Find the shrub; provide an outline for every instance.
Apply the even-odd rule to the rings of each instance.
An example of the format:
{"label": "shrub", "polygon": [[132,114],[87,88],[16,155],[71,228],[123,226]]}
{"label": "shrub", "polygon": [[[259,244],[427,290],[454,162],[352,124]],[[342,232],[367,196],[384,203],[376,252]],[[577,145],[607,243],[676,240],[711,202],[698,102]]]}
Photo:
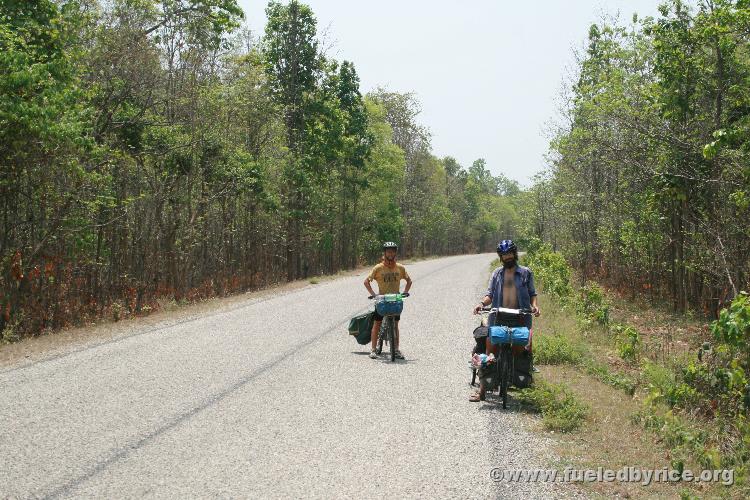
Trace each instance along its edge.
{"label": "shrub", "polygon": [[549,365],[564,364],[576,365],[581,363],[585,355],[584,349],[580,346],[572,343],[567,337],[557,334],[550,335],[541,335],[534,338],[534,359],[536,363]]}
{"label": "shrub", "polygon": [[521,402],[530,406],[534,411],[541,412],[545,428],[565,432],[571,432],[579,429],[587,417],[590,410],[588,406],[578,400],[576,396],[563,385],[538,382],[532,387],[521,391],[517,394]]}
{"label": "shrub", "polygon": [[636,329],[629,325],[616,324],[610,329],[615,335],[618,352],[623,360],[633,363],[637,360],[641,345],[640,334]]}
{"label": "shrub", "polygon": [[546,293],[556,299],[564,303],[572,295],[571,278],[571,268],[561,254],[553,251],[549,245],[545,244],[538,248],[535,252],[527,254],[526,258],[524,262],[534,273],[538,285]]}
{"label": "shrub", "polygon": [[589,283],[581,288],[575,302],[577,314],[586,321],[594,321],[599,324],[603,325],[607,325],[609,321],[609,304],[606,299],[603,291],[599,286],[594,283]]}
{"label": "shrub", "polygon": [[732,352],[733,357],[737,358],[745,369],[750,368],[750,297],[746,292],[742,292],[734,299],[729,308],[722,310],[717,320],[712,323],[711,328],[713,334],[717,341],[727,345]]}

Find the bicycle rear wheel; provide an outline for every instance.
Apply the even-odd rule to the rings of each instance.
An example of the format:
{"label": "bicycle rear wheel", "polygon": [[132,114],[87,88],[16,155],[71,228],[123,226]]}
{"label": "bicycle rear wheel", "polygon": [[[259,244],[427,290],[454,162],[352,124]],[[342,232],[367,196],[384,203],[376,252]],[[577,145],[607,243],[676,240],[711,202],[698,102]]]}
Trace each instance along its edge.
{"label": "bicycle rear wheel", "polygon": [[501,364],[500,383],[502,402],[503,409],[507,409],[508,391],[509,385],[510,385],[512,369],[512,351],[510,346],[504,346],[501,356],[502,362]]}

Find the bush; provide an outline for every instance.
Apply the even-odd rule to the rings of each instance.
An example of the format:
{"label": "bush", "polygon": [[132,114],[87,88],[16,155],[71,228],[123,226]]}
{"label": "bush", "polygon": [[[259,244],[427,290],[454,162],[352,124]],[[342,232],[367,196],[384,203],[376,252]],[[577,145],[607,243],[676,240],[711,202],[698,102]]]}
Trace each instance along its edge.
{"label": "bush", "polygon": [[607,325],[609,322],[609,304],[605,297],[603,290],[594,283],[590,283],[581,288],[576,298],[575,306],[577,314],[586,321],[594,321],[601,325]]}
{"label": "bush", "polygon": [[576,365],[581,363],[585,355],[585,351],[580,345],[573,344],[567,337],[557,334],[551,335],[541,335],[533,338],[534,348],[533,350],[534,356],[535,363],[551,365],[564,364]]}
{"label": "bush", "polygon": [[617,347],[620,357],[624,360],[633,363],[637,360],[639,353],[641,344],[640,335],[638,331],[630,325],[617,324],[612,326],[611,331],[615,334]]}
{"label": "bush", "polygon": [[541,412],[545,428],[565,432],[571,432],[579,429],[587,417],[590,410],[588,406],[578,400],[572,392],[561,384],[551,384],[539,381],[535,386],[520,391],[518,395],[521,402],[530,406],[534,411]]}
{"label": "bush", "polygon": [[672,467],[678,470],[682,470],[688,457],[692,455],[700,465],[706,468],[717,469],[723,465],[717,449],[707,445],[708,437],[707,432],[695,428],[687,422],[675,415],[670,411],[660,414],[656,412],[654,406],[648,406],[647,409],[634,415],[633,422],[641,424],[645,428],[659,435],[662,441],[672,452]]}
{"label": "bush", "polygon": [[670,368],[650,362],[644,364],[643,369],[643,377],[649,388],[649,401],[656,402],[662,402],[671,407],[689,408],[698,403],[699,395],[695,388],[687,384]]}
{"label": "bush", "polygon": [[713,334],[717,341],[728,346],[732,352],[733,356],[737,358],[745,369],[750,368],[750,297],[746,292],[742,292],[734,299],[729,308],[722,310],[717,320],[712,323],[711,328]]}
{"label": "bush", "polygon": [[533,271],[539,287],[547,294],[564,303],[572,296],[571,277],[571,268],[560,253],[554,252],[547,243],[538,248],[535,252],[527,254],[524,263]]}
{"label": "bush", "polygon": [[716,347],[704,346],[700,352],[700,359],[689,364],[683,371],[684,379],[706,396],[713,410],[725,417],[736,419],[750,410],[750,386],[748,382],[750,375],[750,297],[744,292],[735,298],[730,307],[721,311],[718,319],[711,324],[711,330],[718,343]]}

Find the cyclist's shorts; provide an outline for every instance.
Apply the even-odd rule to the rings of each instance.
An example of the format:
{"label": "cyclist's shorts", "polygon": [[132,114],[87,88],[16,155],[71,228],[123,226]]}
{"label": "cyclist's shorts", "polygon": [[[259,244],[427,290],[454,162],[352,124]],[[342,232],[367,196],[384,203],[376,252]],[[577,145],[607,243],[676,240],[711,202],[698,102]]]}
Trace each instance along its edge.
{"label": "cyclist's shorts", "polygon": [[[383,316],[378,313],[375,309],[373,319],[374,317],[374,321],[381,321],[383,320]],[[396,315],[398,316],[394,316],[396,322],[400,321],[400,315]]]}

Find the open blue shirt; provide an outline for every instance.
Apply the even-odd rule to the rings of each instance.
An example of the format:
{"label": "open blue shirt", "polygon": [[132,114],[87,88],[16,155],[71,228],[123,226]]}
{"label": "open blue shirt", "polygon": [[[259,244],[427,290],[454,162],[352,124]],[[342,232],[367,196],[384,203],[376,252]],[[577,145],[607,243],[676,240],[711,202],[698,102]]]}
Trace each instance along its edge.
{"label": "open blue shirt", "polygon": [[[514,276],[517,294],[518,306],[521,309],[531,309],[531,297],[538,295],[534,285],[533,272],[528,268],[517,264]],[[492,299],[491,307],[502,307],[503,299],[503,288],[505,269],[504,267],[498,267],[493,273],[490,279],[486,295]],[[527,316],[527,327],[531,329],[531,316]]]}

